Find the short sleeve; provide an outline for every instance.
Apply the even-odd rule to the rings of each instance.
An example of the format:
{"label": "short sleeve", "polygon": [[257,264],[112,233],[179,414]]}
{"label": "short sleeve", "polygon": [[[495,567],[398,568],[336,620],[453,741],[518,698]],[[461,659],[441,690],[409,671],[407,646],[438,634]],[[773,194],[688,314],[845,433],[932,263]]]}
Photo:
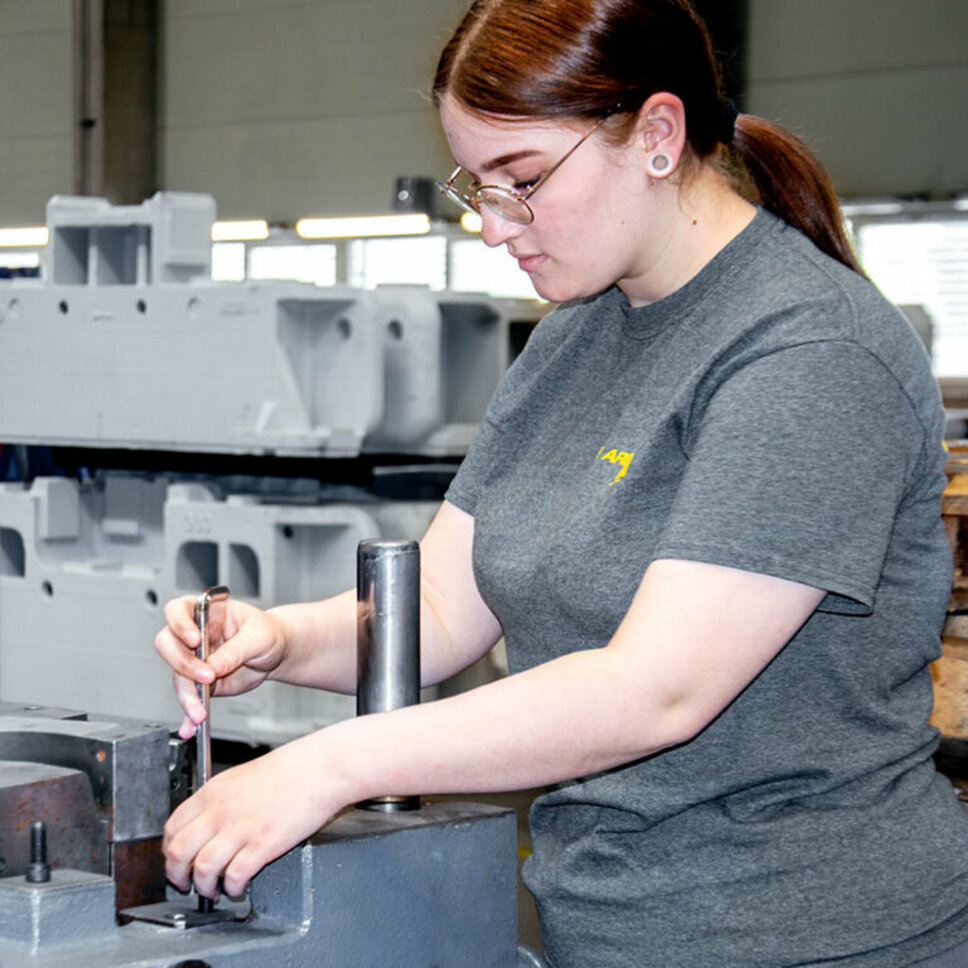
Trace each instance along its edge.
{"label": "short sleeve", "polygon": [[507,415],[528,393],[536,370],[540,368],[542,339],[541,334],[547,323],[544,319],[535,330],[522,352],[504,374],[489,403],[478,430],[458,471],[445,494],[445,499],[473,516],[481,493],[486,484],[489,469],[497,461],[504,459],[503,448],[505,444],[503,428]]}
{"label": "short sleeve", "polygon": [[487,469],[496,457],[496,452],[500,447],[501,430],[485,416],[473,441],[454,478],[451,482],[445,494],[445,499],[467,513],[473,516],[482,490],[485,486]]}
{"label": "short sleeve", "polygon": [[509,459],[511,455],[506,452],[505,426],[512,413],[530,406],[543,369],[560,344],[563,330],[567,329],[573,309],[559,307],[547,315],[536,325],[522,351],[505,373],[489,403],[476,435],[455,477],[445,494],[445,499],[473,516],[481,493],[486,486],[489,470],[498,462]]}
{"label": "short sleeve", "polygon": [[688,463],[659,542],[656,557],[700,560],[789,579],[827,590],[823,611],[867,614],[872,608],[898,510],[923,452],[924,433],[906,393],[889,371],[867,350],[847,340],[800,344],[754,360],[730,373],[694,410],[687,436]]}

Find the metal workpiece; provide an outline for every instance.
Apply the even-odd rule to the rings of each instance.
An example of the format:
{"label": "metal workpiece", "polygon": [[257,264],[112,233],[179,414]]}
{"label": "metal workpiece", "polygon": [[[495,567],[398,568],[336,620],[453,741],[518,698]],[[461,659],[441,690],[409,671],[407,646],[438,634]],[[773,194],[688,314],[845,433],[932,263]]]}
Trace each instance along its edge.
{"label": "metal workpiece", "polygon": [[96,812],[110,828],[113,841],[134,840],[160,836],[169,811],[170,780],[168,771],[169,729],[161,725],[99,720],[51,720],[13,715],[0,717],[0,759],[63,767],[81,772],[88,777]]}
{"label": "metal workpiece", "polygon": [[0,854],[7,860],[7,875],[24,877],[32,864],[30,826],[36,819],[42,817],[48,820],[49,849],[57,865],[108,873],[110,857],[106,826],[96,811],[89,778],[83,771],[47,764],[13,760],[0,760]]}
{"label": "metal workpiece", "polygon": [[[373,499],[317,482],[241,477],[186,480],[169,475],[111,471],[83,484],[67,478],[37,478],[28,489],[18,483],[0,484],[0,698],[22,700],[21,709],[38,697],[38,669],[43,669],[43,698],[49,705],[97,709],[102,716],[148,719],[167,724],[179,723],[183,712],[151,642],[164,623],[164,602],[220,583],[231,587],[233,596],[264,609],[287,602],[316,600],[355,587],[357,543],[369,537],[400,538],[423,534],[440,505],[434,500]],[[244,695],[218,699],[212,738],[275,746],[356,714],[354,697],[272,681]]]}
{"label": "metal workpiece", "polygon": [[[25,716],[15,704],[4,704],[0,711],[0,851],[8,862],[7,878],[42,880],[49,864],[53,881],[66,868],[112,877],[117,883],[118,906],[146,903],[164,897],[165,883],[160,844],[171,801],[169,731],[163,726],[131,722],[110,722],[68,718],[54,710],[50,719],[31,709]],[[40,819],[45,825],[43,837],[33,823]],[[41,841],[46,841],[46,857]]]}
{"label": "metal workpiece", "polygon": [[343,286],[322,287],[295,282],[217,283],[210,278],[211,226],[216,209],[212,196],[160,192],[140,206],[113,206],[101,198],[54,197],[47,207],[48,242],[44,280],[21,280],[0,287],[0,435],[4,443],[305,457],[358,457],[362,452],[463,456],[508,363],[509,304],[476,294],[437,292],[418,286],[386,286],[373,291]]}
{"label": "metal workpiece", "polygon": [[[386,712],[418,703],[420,698],[420,554],[418,541],[365,540],[358,545],[357,560],[357,715]],[[388,812],[418,809],[418,797],[385,796],[362,803],[363,808]]]}
{"label": "metal workpiece", "polygon": [[46,215],[49,240],[45,257],[47,278],[58,285],[113,286],[183,283],[210,275],[211,260],[211,226],[216,217],[215,201],[211,195],[183,192],[158,192],[138,205],[114,205],[100,197],[59,195],[48,200]]}

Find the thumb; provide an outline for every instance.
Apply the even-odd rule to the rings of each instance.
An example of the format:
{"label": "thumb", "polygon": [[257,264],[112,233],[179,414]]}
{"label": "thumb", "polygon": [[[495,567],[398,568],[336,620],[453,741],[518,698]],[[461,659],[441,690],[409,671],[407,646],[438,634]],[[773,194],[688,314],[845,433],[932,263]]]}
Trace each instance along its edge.
{"label": "thumb", "polygon": [[249,620],[242,625],[238,632],[228,639],[209,656],[208,664],[213,670],[217,678],[227,677],[238,669],[268,652],[272,646],[271,636],[261,622]]}

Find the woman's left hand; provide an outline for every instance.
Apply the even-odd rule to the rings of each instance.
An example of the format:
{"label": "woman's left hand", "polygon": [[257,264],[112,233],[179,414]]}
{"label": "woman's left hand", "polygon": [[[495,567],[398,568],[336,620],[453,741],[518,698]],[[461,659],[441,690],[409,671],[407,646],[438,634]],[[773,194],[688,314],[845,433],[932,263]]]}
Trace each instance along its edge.
{"label": "woman's left hand", "polygon": [[318,768],[314,768],[313,752],[306,748],[314,737],[309,736],[276,749],[255,760],[216,775],[173,813],[166,824],[163,843],[168,881],[181,890],[188,890],[193,882],[199,894],[214,898],[219,894],[219,877],[223,878],[223,890],[230,896],[241,896],[248,882],[263,866],[312,835],[346,805],[330,794]]}

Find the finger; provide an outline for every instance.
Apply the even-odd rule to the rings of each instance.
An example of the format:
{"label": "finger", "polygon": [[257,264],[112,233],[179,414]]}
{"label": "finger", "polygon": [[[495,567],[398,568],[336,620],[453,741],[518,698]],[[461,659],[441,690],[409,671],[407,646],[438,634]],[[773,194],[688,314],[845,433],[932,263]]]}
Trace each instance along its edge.
{"label": "finger", "polygon": [[217,899],[220,893],[219,882],[228,866],[233,862],[239,851],[239,843],[234,837],[224,834],[217,834],[200,849],[195,857],[192,872],[192,881],[197,892],[203,896]]}
{"label": "finger", "polygon": [[191,871],[197,853],[211,837],[209,825],[199,803],[200,795],[196,794],[180,806],[171,816],[165,826],[162,844],[162,849],[165,856],[165,870],[167,879],[180,890],[185,891],[189,890],[191,885]]}
{"label": "finger", "polygon": [[207,682],[211,683],[215,678],[215,672],[208,665],[197,658],[173,632],[170,627],[166,627],[159,632],[155,639],[155,649],[162,658],[176,673],[196,681]]}
{"label": "finger", "polygon": [[173,599],[166,603],[164,610],[164,614],[167,626],[190,648],[197,648],[200,642],[200,632],[194,620],[196,601],[195,597],[189,595]]}
{"label": "finger", "polygon": [[184,717],[178,731],[179,737],[184,740],[191,739],[196,733],[198,725],[205,720],[207,715],[204,705],[198,696],[195,684],[176,675],[174,681],[176,696],[185,711]]}
{"label": "finger", "polygon": [[173,680],[176,697],[189,719],[196,725],[205,719],[205,709],[204,704],[199,696],[197,683],[175,673]]}
{"label": "finger", "polygon": [[198,688],[195,682],[175,674],[173,680],[175,695],[185,714],[183,721],[179,729],[179,736],[183,739],[189,739],[195,735],[197,725],[206,720],[207,714],[204,703],[198,694]]}
{"label": "finger", "polygon": [[184,740],[189,740],[194,737],[197,731],[197,726],[187,714],[183,720],[178,730],[178,736]]}
{"label": "finger", "polygon": [[252,879],[272,858],[260,847],[254,844],[245,844],[235,855],[225,868],[223,879],[224,892],[230,897],[237,898],[243,896],[247,886]]}
{"label": "finger", "polygon": [[244,624],[235,635],[228,639],[209,656],[208,663],[217,678],[223,678],[250,662],[260,658],[272,648],[269,632],[262,622],[251,621]]}

